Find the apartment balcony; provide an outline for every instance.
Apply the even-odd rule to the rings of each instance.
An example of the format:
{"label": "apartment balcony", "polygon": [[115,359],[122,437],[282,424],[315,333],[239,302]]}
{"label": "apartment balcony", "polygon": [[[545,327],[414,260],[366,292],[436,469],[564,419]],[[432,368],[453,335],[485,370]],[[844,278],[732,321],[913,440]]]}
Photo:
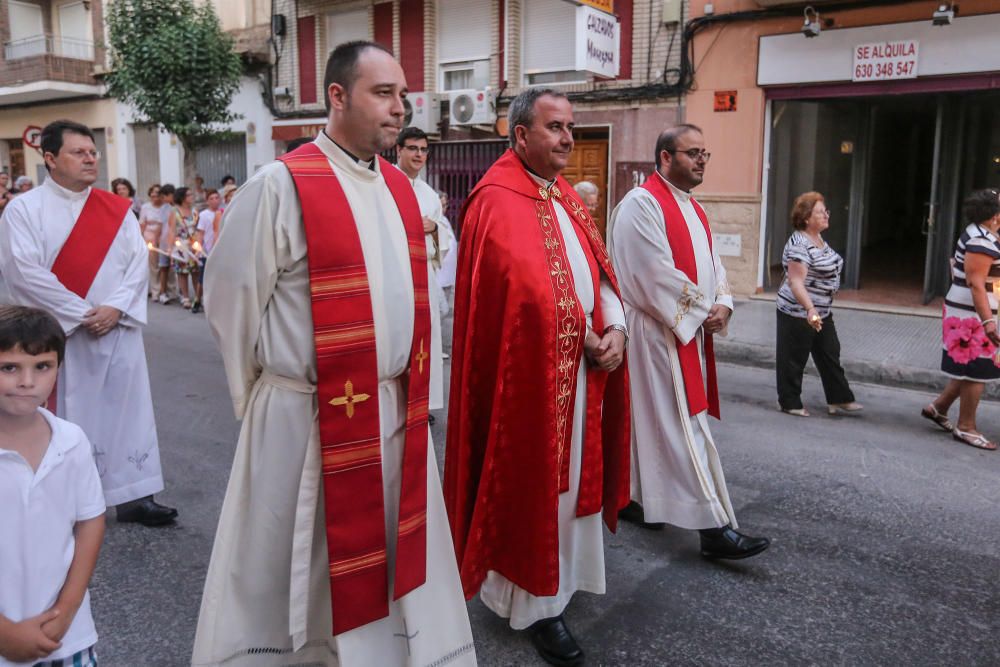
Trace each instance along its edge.
{"label": "apartment balcony", "polygon": [[9,41],[4,44],[4,61],[0,70],[0,106],[31,103],[66,98],[95,96],[103,93],[103,86],[93,77],[96,64],[95,44],[90,41],[45,34]]}
{"label": "apartment balcony", "polygon": [[95,57],[94,42],[78,39],[48,35],[36,35],[31,37],[5,42],[4,51],[5,60],[8,61],[42,55],[49,55],[80,60],[93,61]]}

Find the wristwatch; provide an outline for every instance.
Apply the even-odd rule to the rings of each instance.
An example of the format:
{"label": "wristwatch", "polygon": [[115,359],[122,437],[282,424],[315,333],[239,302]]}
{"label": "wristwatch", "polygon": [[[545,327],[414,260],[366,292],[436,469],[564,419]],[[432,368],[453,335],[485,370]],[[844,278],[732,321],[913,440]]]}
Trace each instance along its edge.
{"label": "wristwatch", "polygon": [[628,330],[626,326],[621,324],[613,324],[606,327],[603,332],[605,335],[611,331],[619,331],[624,335],[625,339],[625,345],[627,346],[629,338]]}

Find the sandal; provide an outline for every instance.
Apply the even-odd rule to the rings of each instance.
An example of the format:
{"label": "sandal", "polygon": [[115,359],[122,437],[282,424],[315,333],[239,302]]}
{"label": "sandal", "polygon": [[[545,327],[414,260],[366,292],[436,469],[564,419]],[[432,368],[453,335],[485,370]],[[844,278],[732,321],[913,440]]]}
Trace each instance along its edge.
{"label": "sandal", "polygon": [[921,416],[931,421],[944,430],[950,432],[954,432],[955,428],[946,415],[939,412],[933,404],[930,404],[921,410]]}
{"label": "sandal", "polygon": [[185,297],[186,298],[182,298],[181,303],[182,307],[186,309],[190,309],[192,307],[192,303],[190,299]]}
{"label": "sandal", "polygon": [[792,409],[786,409],[782,407],[779,402],[778,409],[782,412],[793,416],[802,417],[809,417],[810,413],[804,408]]}
{"label": "sandal", "polygon": [[857,402],[853,401],[852,402],[836,404],[828,404],[828,415],[836,415],[842,412],[847,414],[859,412],[863,410],[863,405]]}
{"label": "sandal", "polygon": [[988,440],[985,436],[979,433],[971,432],[964,432],[956,428],[953,431],[953,438],[958,441],[963,443],[980,449],[992,451],[997,449],[997,444]]}

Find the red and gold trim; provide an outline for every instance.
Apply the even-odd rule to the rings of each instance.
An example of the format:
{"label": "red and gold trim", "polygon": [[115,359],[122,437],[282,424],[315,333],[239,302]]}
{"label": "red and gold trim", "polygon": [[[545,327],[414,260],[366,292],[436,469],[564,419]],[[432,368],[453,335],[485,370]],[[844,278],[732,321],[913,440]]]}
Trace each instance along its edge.
{"label": "red and gold trim", "polygon": [[557,307],[556,320],[556,329],[553,333],[557,356],[556,377],[556,435],[558,446],[559,489],[561,493],[569,489],[569,450],[572,432],[568,422],[572,410],[576,379],[576,367],[582,343],[585,315],[577,300],[569,263],[565,253],[562,236],[555,221],[555,214],[548,193],[543,187],[538,190],[543,201],[535,201],[536,214],[541,230],[554,301]]}
{"label": "red and gold trim", "polygon": [[[299,196],[307,240],[317,373],[318,412],[334,636],[388,616],[389,586],[381,460],[382,439],[378,400],[379,381],[372,304],[363,251],[349,202],[328,160],[316,144],[308,144],[280,158],[289,168]],[[422,221],[414,192],[406,176],[384,161],[380,161],[380,172],[397,205],[406,231],[414,288],[415,316],[407,388],[407,423],[403,460],[393,598],[397,599],[423,583],[426,575],[426,488],[428,372],[423,354],[430,338],[430,318],[426,259]]]}

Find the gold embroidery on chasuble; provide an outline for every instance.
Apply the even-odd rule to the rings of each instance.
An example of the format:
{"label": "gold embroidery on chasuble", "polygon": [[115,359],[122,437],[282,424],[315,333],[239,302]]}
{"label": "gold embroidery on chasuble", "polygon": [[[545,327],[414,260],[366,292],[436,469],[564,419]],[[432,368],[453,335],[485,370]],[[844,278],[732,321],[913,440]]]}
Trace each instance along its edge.
{"label": "gold embroidery on chasuble", "polygon": [[572,404],[572,391],[574,376],[576,341],[580,331],[575,290],[566,265],[567,261],[560,249],[560,244],[554,220],[554,212],[548,203],[548,192],[540,187],[539,193],[544,201],[536,202],[536,213],[541,229],[557,312],[556,346],[558,354],[556,392],[557,405],[556,432],[558,447],[558,467],[560,478],[557,482],[561,485],[562,460],[565,455],[566,432],[569,410]]}
{"label": "gold embroidery on chasuble", "polygon": [[683,288],[681,296],[677,299],[676,312],[674,322],[674,327],[677,327],[686,315],[690,312],[691,308],[694,304],[699,303],[704,300],[704,296],[699,290],[696,294],[692,294],[689,284],[685,284]]}
{"label": "gold embroidery on chasuble", "polygon": [[730,285],[727,280],[723,280],[717,285],[715,297],[717,299],[722,296],[728,296],[732,294]]}

